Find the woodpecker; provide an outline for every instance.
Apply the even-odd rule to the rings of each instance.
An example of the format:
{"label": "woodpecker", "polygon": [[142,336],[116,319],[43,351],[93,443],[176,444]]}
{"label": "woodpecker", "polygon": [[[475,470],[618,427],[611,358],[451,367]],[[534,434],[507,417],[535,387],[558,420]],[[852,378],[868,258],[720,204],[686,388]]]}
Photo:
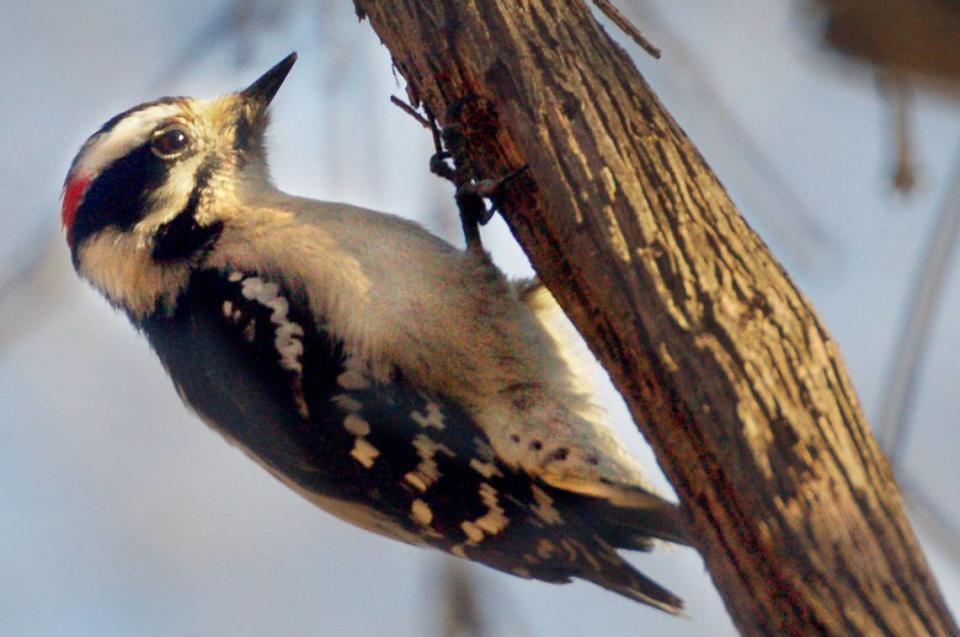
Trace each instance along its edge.
{"label": "woodpecker", "polygon": [[146,335],[183,401],[205,421],[281,481],[319,507],[362,528],[415,545],[428,546],[524,578],[564,584],[576,577],[671,613],[681,612],[682,600],[626,563],[617,549],[650,550],[656,539],[689,544],[680,509],[653,493],[639,465],[612,434],[569,347],[574,332],[545,288],[535,282],[509,282],[482,250],[459,250],[406,219],[345,204],[311,200],[281,193],[270,181],[264,140],[269,105],[297,58],[294,52],[242,91],[210,99],[171,97],[140,104],[110,119],[84,143],[70,168],[63,190],[62,219],[75,270]]}

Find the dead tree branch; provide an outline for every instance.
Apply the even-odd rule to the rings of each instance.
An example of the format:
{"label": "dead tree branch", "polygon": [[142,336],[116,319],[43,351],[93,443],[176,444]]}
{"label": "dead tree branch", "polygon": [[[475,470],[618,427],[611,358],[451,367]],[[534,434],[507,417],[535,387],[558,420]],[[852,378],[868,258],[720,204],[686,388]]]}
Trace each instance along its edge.
{"label": "dead tree branch", "polygon": [[422,103],[447,126],[459,125],[468,169],[478,178],[497,177],[527,163],[530,167],[502,204],[507,221],[536,268],[612,376],[686,508],[710,572],[741,632],[751,635],[958,635],[909,525],[893,475],[866,422],[836,346],[806,300],[742,218],[703,159],[645,83],[625,53],[598,24],[582,0],[354,1],[360,16],[368,18],[407,81],[411,104]]}

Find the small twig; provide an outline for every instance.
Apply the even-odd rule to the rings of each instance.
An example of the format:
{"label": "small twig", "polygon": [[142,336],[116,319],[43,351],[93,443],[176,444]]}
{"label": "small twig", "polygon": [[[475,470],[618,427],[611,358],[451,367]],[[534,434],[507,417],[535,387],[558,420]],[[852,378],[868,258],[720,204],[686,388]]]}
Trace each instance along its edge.
{"label": "small twig", "polygon": [[911,86],[905,75],[899,72],[881,68],[877,74],[879,85],[889,102],[891,110],[891,124],[894,136],[894,161],[893,184],[896,190],[904,194],[909,194],[917,184],[917,173],[912,143],[912,132],[910,124],[911,100]]}
{"label": "small twig", "polygon": [[430,160],[430,168],[431,172],[451,182],[458,188],[468,181],[465,176],[447,163],[452,154],[445,149],[443,141],[443,134],[434,116],[428,112],[426,116],[421,115],[414,107],[396,96],[390,96],[391,102],[413,118],[425,128],[431,131],[435,151]]}
{"label": "small twig", "polygon": [[442,132],[434,116],[428,111],[426,117],[422,115],[410,104],[395,96],[390,96],[391,102],[413,118],[425,128],[430,129],[433,139],[435,153],[431,159],[430,167],[433,173],[459,185],[453,170],[446,166],[445,161],[449,155],[444,148]]}
{"label": "small twig", "polygon": [[885,385],[884,398],[876,418],[878,437],[895,470],[899,469],[908,438],[912,405],[916,394],[919,375],[938,307],[942,298],[950,263],[960,243],[960,150],[954,163],[954,182],[947,192],[942,208],[930,232],[927,246],[921,252],[921,259],[915,275],[897,343],[889,363],[890,375]]}
{"label": "small twig", "polygon": [[430,129],[435,129],[435,125],[429,120],[419,113],[416,109],[406,102],[395,96],[391,96],[390,101],[396,106],[412,117],[425,128]]}
{"label": "small twig", "polygon": [[593,4],[608,18],[627,35],[639,46],[657,60],[661,57],[661,50],[650,42],[609,0],[592,0]]}
{"label": "small twig", "polygon": [[484,637],[490,634],[471,579],[466,567],[462,564],[452,560],[447,560],[442,577],[441,587],[445,598],[442,634],[445,637]]}

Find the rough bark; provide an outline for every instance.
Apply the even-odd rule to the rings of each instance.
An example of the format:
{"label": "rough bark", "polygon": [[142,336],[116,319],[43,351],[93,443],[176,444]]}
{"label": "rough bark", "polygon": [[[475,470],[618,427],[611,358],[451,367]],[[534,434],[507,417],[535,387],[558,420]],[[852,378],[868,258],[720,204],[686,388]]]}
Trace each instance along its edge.
{"label": "rough bark", "polygon": [[686,508],[711,575],[743,635],[958,635],[906,518],[894,478],[868,427],[836,346],[809,305],[756,234],[746,224],[711,170],[641,77],[626,54],[607,35],[581,0],[354,0],[359,14],[366,17],[389,49],[413,101],[424,105],[444,123],[462,125],[465,161],[477,177],[494,177],[526,163],[531,167],[506,196],[503,214],[535,267],[611,375]]}

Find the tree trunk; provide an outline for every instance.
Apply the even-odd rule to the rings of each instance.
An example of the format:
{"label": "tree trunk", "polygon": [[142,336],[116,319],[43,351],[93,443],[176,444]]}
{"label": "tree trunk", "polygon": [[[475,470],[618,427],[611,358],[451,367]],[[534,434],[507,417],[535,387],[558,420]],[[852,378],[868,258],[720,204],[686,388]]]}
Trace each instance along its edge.
{"label": "tree trunk", "polygon": [[809,305],[755,233],[746,224],[702,157],[652,93],[622,49],[602,30],[582,0],[354,0],[359,16],[368,18],[407,81],[409,96],[448,125],[460,124],[466,165],[476,177],[491,178],[529,163],[503,203],[504,216],[535,267],[611,375],[685,507],[712,577],[739,629],[746,635],[958,635],[906,518],[894,478],[868,427],[836,346]]}

